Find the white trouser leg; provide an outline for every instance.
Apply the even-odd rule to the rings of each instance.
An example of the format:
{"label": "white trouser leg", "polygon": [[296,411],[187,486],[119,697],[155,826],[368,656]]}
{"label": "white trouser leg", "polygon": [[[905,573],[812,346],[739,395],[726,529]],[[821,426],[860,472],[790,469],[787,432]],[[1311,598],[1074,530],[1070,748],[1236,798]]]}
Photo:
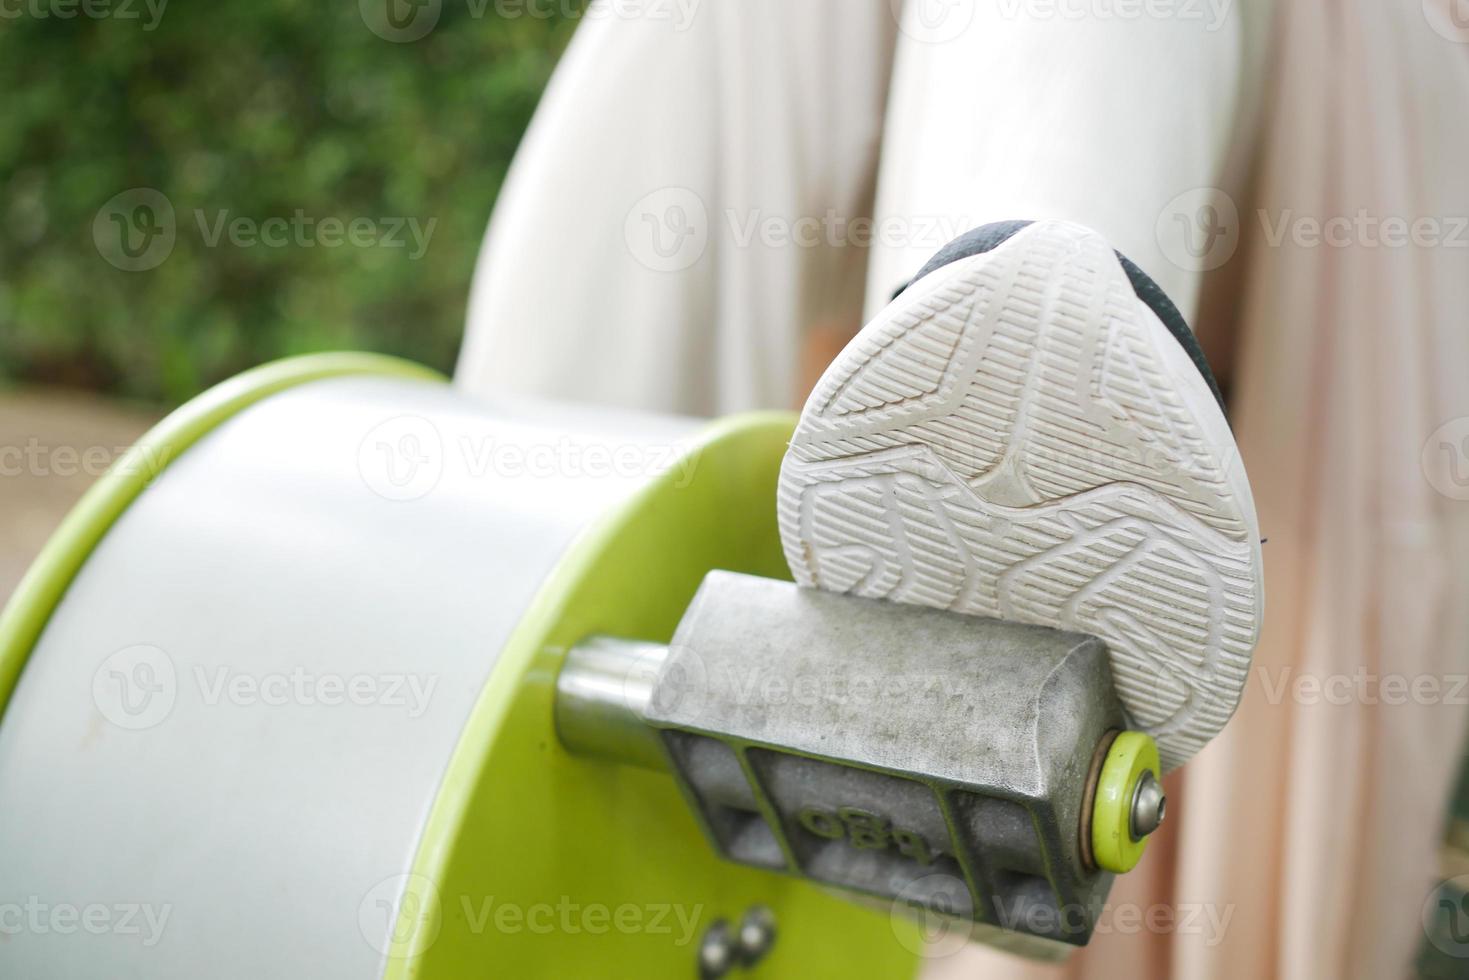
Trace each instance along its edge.
{"label": "white trouser leg", "polygon": [[788,406],[797,400],[797,368],[803,334],[828,322],[859,326],[866,255],[842,222],[869,215],[896,24],[885,0],[709,0],[684,5],[687,21],[587,15],[553,79],[503,190],[477,269],[457,381],[466,388],[696,414]]}
{"label": "white trouser leg", "polygon": [[867,311],[870,317],[932,256],[938,239],[997,220],[1061,218],[1092,226],[1155,279],[1189,318],[1197,297],[1201,263],[1171,240],[1170,209],[1184,208],[1191,220],[1207,199],[1196,192],[1228,179],[1241,106],[1248,103],[1257,72],[1243,69],[1263,5],[1226,0],[1133,4],[1110,0],[907,0],[884,141],[877,210],[878,222],[911,230],[907,235],[888,235],[874,248],[869,269]]}

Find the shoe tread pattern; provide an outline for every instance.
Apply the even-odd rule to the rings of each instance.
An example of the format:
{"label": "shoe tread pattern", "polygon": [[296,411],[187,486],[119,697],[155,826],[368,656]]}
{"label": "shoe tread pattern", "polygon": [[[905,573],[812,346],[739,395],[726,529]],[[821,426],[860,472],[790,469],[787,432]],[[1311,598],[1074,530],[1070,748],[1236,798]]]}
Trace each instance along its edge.
{"label": "shoe tread pattern", "polygon": [[996,249],[943,268],[913,286],[858,336],[826,374],[809,401],[782,471],[779,502],[781,532],[791,570],[803,585],[1093,633],[1109,643],[1117,686],[1135,724],[1155,735],[1168,769],[1183,763],[1227,723],[1244,685],[1258,630],[1260,595],[1258,535],[1243,469],[1210,388],[1155,316],[1136,297],[1110,246],[1088,230],[1063,222],[1038,222]]}

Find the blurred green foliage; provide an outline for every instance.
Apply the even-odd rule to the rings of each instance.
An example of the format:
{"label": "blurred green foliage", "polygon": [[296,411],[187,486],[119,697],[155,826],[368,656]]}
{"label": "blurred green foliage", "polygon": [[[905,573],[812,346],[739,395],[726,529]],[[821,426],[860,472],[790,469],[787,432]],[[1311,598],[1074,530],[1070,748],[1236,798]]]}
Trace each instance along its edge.
{"label": "blurred green foliage", "polygon": [[[484,228],[508,164],[573,23],[566,16],[497,16],[496,5],[444,0],[435,29],[411,44],[388,41],[367,27],[367,0],[226,0],[168,4],[155,22],[143,0],[127,0],[136,17],[106,16],[57,16],[68,0],[11,0],[0,26],[0,265],[0,379],[79,385],[146,400],[177,402],[238,371],[270,358],[323,349],[363,349],[396,353],[448,370],[457,354],[472,269]],[[255,222],[302,213],[312,221],[392,218],[435,222],[427,251],[418,260],[406,229],[408,247],[235,244],[208,236],[225,212]],[[173,250],[155,268],[127,272],[108,261],[93,234],[99,211],[119,193],[139,186],[161,191],[176,212]]]}

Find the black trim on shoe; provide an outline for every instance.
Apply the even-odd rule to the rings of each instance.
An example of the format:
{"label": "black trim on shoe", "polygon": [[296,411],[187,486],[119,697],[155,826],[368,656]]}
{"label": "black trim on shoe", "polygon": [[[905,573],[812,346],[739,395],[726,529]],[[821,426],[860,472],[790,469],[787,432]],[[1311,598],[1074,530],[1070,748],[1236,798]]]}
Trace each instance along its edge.
{"label": "black trim on shoe", "polygon": [[[1160,286],[1127,257],[1114,251],[1137,296],[1159,319],[1181,346],[1202,375],[1223,411],[1225,402],[1201,348],[1182,315]],[[989,251],[999,246],[1033,222],[1029,220],[1008,220],[980,226],[958,237],[939,250],[910,282],[899,288],[893,295],[894,299],[910,286],[933,272],[958,260]]]}

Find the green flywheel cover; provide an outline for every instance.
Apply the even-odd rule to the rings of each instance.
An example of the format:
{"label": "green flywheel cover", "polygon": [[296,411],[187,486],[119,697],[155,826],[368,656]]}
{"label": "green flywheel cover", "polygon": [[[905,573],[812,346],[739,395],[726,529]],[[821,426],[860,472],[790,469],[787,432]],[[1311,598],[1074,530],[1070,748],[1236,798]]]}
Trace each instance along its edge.
{"label": "green flywheel cover", "polygon": [[99,541],[125,510],[170,463],[211,431],[250,406],[286,389],[328,378],[361,375],[444,381],[442,374],[402,359],[369,353],[331,352],[289,358],[256,367],[212,388],[173,411],[147,432],[92,485],[43,547],[0,614],[0,717],[4,711],[33,647],[68,587]]}
{"label": "green flywheel cover", "polygon": [[450,761],[409,876],[384,976],[388,980],[462,980],[467,977],[697,977],[697,947],[703,932],[720,918],[733,924],[756,904],[775,911],[779,938],[765,961],[736,975],[754,978],[901,978],[915,975],[922,943],[917,925],[901,912],[865,907],[806,882],[733,864],[716,856],[671,776],[569,755],[558,743],[553,722],[555,681],[568,647],[597,633],[666,643],[706,573],[715,568],[788,579],[775,519],[776,479],[795,417],[767,412],[716,422],[691,448],[693,468],[677,465],[585,533],[562,558],[503,649]]}
{"label": "green flywheel cover", "polygon": [[[424,822],[383,973],[384,980],[463,980],[468,977],[695,977],[699,938],[719,918],[733,922],[757,904],[775,911],[779,937],[769,957],[739,976],[778,978],[908,977],[916,974],[923,936],[904,913],[862,906],[803,881],[733,865],[716,857],[670,776],[572,757],[557,742],[553,720],[554,681],[569,645],[597,633],[667,641],[707,570],[716,569],[787,578],[775,520],[776,477],[795,417],[782,413],[738,417],[714,424],[689,449],[693,465],[676,465],[579,537],[543,585],[504,649],[468,718]],[[199,396],[160,422],[83,497],[33,565],[0,617],[0,713],[12,693],[29,653],[77,572],[109,528],[168,463],[229,418],[279,391],[320,379],[363,373],[418,379],[441,378],[426,368],[375,355],[329,354],[294,358],[252,370]]]}

